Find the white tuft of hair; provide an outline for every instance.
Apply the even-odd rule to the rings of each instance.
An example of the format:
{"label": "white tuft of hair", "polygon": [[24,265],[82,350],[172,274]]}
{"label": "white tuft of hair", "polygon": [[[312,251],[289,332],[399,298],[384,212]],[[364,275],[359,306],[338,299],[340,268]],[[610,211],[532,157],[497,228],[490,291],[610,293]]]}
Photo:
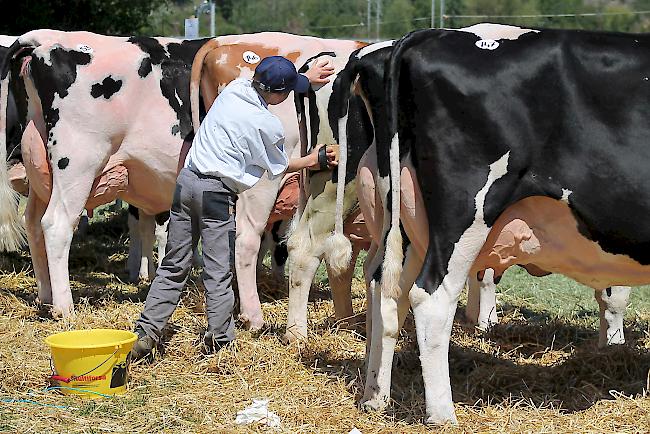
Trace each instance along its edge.
{"label": "white tuft of hair", "polygon": [[352,255],[352,246],[350,240],[342,233],[334,233],[324,241],[324,252],[325,259],[330,268],[330,270],[335,276],[339,276],[347,270],[351,261]]}
{"label": "white tuft of hair", "polygon": [[402,271],[403,258],[402,237],[399,227],[392,227],[387,237],[385,259],[383,263],[381,282],[382,292],[386,297],[398,298],[400,290],[399,287],[399,282]]}
{"label": "white tuft of hair", "polygon": [[6,137],[7,129],[6,120],[9,78],[10,76],[8,73],[0,85],[0,250],[13,251],[19,250],[25,243],[25,233],[18,207],[19,201],[19,196],[17,192],[12,189],[9,179],[6,161]]}

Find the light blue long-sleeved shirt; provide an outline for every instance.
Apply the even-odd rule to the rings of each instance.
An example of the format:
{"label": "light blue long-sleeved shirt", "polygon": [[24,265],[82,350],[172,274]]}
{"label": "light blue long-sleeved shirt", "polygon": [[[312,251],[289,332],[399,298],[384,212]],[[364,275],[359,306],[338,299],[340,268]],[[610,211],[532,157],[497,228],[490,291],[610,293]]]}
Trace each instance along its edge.
{"label": "light blue long-sleeved shirt", "polygon": [[266,104],[254,88],[250,79],[239,78],[228,84],[216,99],[199,128],[185,163],[185,167],[207,175],[219,176],[226,185],[238,194],[254,186],[267,170],[271,179],[281,176],[288,168],[288,158],[284,151],[284,131],[280,120],[268,110]]}

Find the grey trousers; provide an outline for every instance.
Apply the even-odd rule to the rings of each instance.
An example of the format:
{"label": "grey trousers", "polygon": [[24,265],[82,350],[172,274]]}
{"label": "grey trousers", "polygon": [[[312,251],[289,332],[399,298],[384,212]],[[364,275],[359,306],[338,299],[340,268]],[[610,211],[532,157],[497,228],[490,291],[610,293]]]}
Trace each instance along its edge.
{"label": "grey trousers", "polygon": [[166,253],[149,290],[144,309],[135,326],[136,330],[140,329],[155,340],[159,341],[163,329],[177,306],[192,265],[193,249],[201,237],[204,262],[202,278],[204,283],[206,302],[205,307],[208,325],[205,339],[224,344],[234,339],[234,294],[231,284],[233,275],[235,230],[234,208],[236,195],[217,178],[198,174],[184,167],[178,175],[169,221]]}

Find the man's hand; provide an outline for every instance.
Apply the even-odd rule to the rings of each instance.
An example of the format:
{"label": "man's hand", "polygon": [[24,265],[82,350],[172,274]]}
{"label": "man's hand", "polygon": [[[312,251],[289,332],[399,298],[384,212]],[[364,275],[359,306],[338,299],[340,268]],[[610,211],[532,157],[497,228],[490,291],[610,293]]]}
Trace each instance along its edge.
{"label": "man's hand", "polygon": [[[331,170],[338,165],[338,145],[328,145],[325,153],[327,160],[327,168]],[[309,158],[309,164],[307,168],[313,170],[322,170],[322,168],[319,159],[319,152],[322,147],[327,145],[322,144],[318,144],[314,149],[307,157]]]}
{"label": "man's hand", "polygon": [[[321,170],[321,166],[319,160],[319,151],[325,144],[318,144],[308,155],[297,158],[290,159],[286,172],[288,173],[295,172],[306,168],[313,170]],[[325,154],[327,162],[327,169],[332,169],[338,165],[338,145],[328,145]]]}
{"label": "man's hand", "polygon": [[307,71],[304,74],[309,80],[312,86],[322,86],[330,82],[330,80],[326,78],[330,76],[334,73],[334,67],[329,63],[331,62],[327,59],[316,63]]}

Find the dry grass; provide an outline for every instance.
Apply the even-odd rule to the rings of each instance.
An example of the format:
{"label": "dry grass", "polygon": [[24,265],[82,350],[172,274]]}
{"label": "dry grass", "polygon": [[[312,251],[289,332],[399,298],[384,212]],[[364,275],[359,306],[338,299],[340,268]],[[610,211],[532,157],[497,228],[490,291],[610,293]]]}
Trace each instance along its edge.
{"label": "dry grass", "polygon": [[[49,334],[69,329],[110,327],[130,330],[143,305],[148,285],[133,286],[122,283],[124,260],[123,240],[106,247],[110,254],[92,245],[95,235],[91,232],[87,251],[73,251],[72,263],[86,261],[89,265],[73,269],[77,315],[70,321],[52,321],[34,306],[35,281],[24,268],[29,261],[26,255],[3,255],[0,262],[0,344],[0,399],[0,432],[242,432],[266,431],[264,427],[236,427],[234,417],[256,397],[270,398],[270,409],[281,417],[283,432],[325,432],[346,433],[355,427],[364,432],[423,432],[424,398],[412,319],[408,319],[395,357],[393,381],[393,404],[384,414],[366,414],[356,409],[363,390],[364,340],[361,328],[357,332],[337,329],[325,288],[320,288],[310,306],[311,339],[307,344],[286,346],[279,341],[287,309],[286,290],[280,290],[262,275],[263,309],[269,327],[258,337],[239,330],[237,342],[217,355],[203,356],[197,345],[204,325],[200,289],[192,282],[180,308],[174,313],[164,354],[153,363],[132,365],[129,393],[122,397],[95,401],[43,392],[49,372],[49,351],[43,341]],[[578,321],[556,318],[530,322],[518,307],[505,308],[503,324],[485,336],[456,322],[450,354],[453,388],[459,427],[444,426],[440,432],[650,432],[650,398],[648,391],[650,359],[650,330],[647,311],[628,317],[626,327],[629,344],[620,349],[596,350],[597,330]],[[362,286],[355,282],[354,293],[355,312],[365,312]],[[36,403],[5,402],[9,399],[27,399]]]}

